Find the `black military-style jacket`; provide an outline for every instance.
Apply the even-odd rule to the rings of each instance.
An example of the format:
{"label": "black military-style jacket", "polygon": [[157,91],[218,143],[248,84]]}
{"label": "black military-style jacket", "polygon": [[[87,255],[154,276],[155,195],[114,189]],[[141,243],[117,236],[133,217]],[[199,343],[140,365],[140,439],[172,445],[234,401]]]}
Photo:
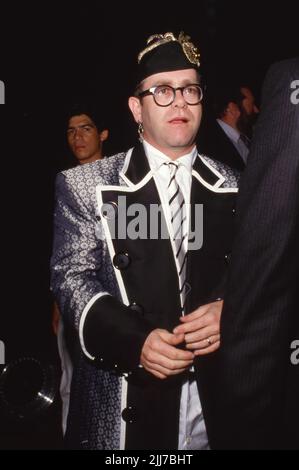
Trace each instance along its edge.
{"label": "black military-style jacket", "polygon": [[[84,357],[78,360],[78,375],[74,374],[74,394],[72,394],[68,432],[70,447],[88,448],[177,449],[181,387],[184,375],[161,381],[139,367],[140,352],[147,336],[154,328],[163,328],[170,331],[179,324],[181,313],[178,277],[172,244],[169,237],[160,236],[168,230],[162,209],[155,232],[158,236],[150,236],[153,223],[151,210],[161,205],[159,194],[142,145],[138,145],[126,154],[122,154],[64,172],[57,184],[56,242],[52,259],[53,287],[70,328],[77,328]],[[191,231],[195,234],[189,245],[187,264],[188,293],[185,312],[190,313],[199,306],[222,298],[233,237],[237,174],[226,166],[198,154],[193,165],[190,207],[191,219]],[[217,371],[217,353],[196,360],[195,369],[206,425],[209,433],[209,395],[213,392],[213,376]],[[88,374],[93,375],[102,384],[99,391],[106,398],[104,402],[98,397],[91,399],[84,387],[88,381]],[[74,255],[71,244],[80,246],[85,256]],[[65,258],[76,263],[77,269],[70,273]],[[95,420],[94,431],[89,430],[86,415]],[[106,404],[111,399],[114,394],[113,407],[108,411]],[[74,418],[76,401],[80,396],[81,403]],[[109,419],[114,425],[106,427],[102,419]],[[132,234],[139,232],[140,237],[132,238]],[[139,208],[145,208],[141,218]],[[83,399],[85,412],[81,412]],[[67,234],[67,242],[61,239]]]}

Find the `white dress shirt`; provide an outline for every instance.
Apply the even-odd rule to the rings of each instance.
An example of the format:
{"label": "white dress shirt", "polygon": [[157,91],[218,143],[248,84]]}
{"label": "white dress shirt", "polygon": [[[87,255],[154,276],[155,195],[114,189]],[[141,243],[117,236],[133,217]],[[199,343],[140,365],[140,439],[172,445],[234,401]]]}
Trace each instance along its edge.
{"label": "white dress shirt", "polygon": [[[194,450],[209,449],[208,439],[201,406],[196,380],[186,380],[182,386],[180,406],[179,435],[178,450]],[[165,164],[173,161],[161,152],[145,141],[143,141],[145,151],[159,194],[167,225],[171,234],[172,232],[171,215],[168,198],[169,170]],[[184,155],[176,160],[175,163],[180,163],[176,174],[176,178],[184,197],[185,203],[190,205],[190,200],[192,176],[192,167],[197,154],[197,150],[195,146],[189,154]],[[187,210],[187,227],[190,227],[189,223],[190,219],[190,210]],[[186,251],[188,247],[188,240],[186,239],[186,247]]]}

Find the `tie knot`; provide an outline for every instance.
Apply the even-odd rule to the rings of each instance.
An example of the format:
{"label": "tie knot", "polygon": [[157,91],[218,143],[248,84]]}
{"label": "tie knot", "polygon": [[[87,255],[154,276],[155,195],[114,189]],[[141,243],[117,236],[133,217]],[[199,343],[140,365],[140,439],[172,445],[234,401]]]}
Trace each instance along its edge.
{"label": "tie knot", "polygon": [[178,164],[174,162],[168,162],[170,163],[165,163],[165,165],[167,165],[170,172],[170,174],[171,176],[175,176],[178,169]]}

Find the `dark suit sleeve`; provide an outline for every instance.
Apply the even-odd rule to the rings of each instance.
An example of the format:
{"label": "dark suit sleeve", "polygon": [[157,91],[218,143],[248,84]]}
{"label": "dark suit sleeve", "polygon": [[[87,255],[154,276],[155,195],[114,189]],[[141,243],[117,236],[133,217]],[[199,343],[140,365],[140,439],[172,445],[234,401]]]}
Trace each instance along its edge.
{"label": "dark suit sleeve", "polygon": [[141,350],[148,334],[155,328],[137,312],[126,306],[113,296],[108,295],[102,297],[92,305],[88,313],[83,329],[84,344],[87,350],[103,368],[114,369],[116,372],[131,371],[139,366]]}
{"label": "dark suit sleeve", "polygon": [[[113,276],[113,270],[107,250],[106,242],[100,236],[96,236],[97,222],[94,211],[94,204],[90,198],[88,205],[82,197],[81,187],[82,183],[76,184],[76,178],[59,174],[56,183],[56,204],[54,222],[54,241],[51,262],[51,286],[63,317],[68,335],[76,336],[75,343],[80,339],[82,348],[88,357],[103,360],[103,367],[120,371],[128,371],[138,367],[141,350],[147,335],[154,327],[148,324],[139,312],[128,307],[115,297],[105,294],[114,293],[117,289]],[[84,319],[82,323],[82,314]]]}
{"label": "dark suit sleeve", "polygon": [[[291,102],[292,82],[299,79],[299,60],[275,64],[269,71],[264,84],[262,110],[256,128],[247,167],[241,179],[239,198],[237,208],[237,229],[235,243],[232,255],[222,318],[218,401],[215,405],[215,436],[214,446],[220,448],[280,448],[291,425],[283,422],[290,377],[294,377],[292,384],[298,384],[298,371],[290,364],[291,342],[299,335],[298,328],[297,294],[298,264],[299,165],[299,105]],[[292,411],[298,415],[298,400]]]}

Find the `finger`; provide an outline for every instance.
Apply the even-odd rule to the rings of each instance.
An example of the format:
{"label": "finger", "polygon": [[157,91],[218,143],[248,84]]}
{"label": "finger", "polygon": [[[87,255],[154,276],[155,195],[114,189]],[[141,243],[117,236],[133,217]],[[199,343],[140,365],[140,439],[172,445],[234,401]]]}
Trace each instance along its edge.
{"label": "finger", "polygon": [[193,353],[169,344],[169,342],[180,343],[184,336],[174,335],[170,333],[165,330],[156,330],[150,334],[146,340],[144,345],[142,351],[141,357],[145,357],[147,359],[152,360],[152,354],[157,353],[163,356],[172,360],[193,360]]}
{"label": "finger", "polygon": [[217,301],[206,304],[199,307],[195,310],[189,314],[180,317],[180,320],[184,322],[192,321],[197,318],[199,318],[204,315],[209,311],[213,311],[213,310],[217,311],[221,313],[223,306],[223,300],[217,300]]}
{"label": "finger", "polygon": [[219,350],[220,345],[220,341],[218,341],[216,342],[210,346],[206,348],[202,349],[199,349],[193,352],[197,356],[201,356],[215,352],[218,348]]}
{"label": "finger", "polygon": [[187,323],[196,319],[200,318],[210,311],[213,312],[221,313],[223,306],[223,300],[217,300],[217,301],[206,304],[201,306],[189,314],[187,315],[181,316],[180,319],[183,323]]}
{"label": "finger", "polygon": [[160,330],[156,339],[161,339],[163,342],[173,346],[176,346],[184,342],[184,334],[180,333],[181,334],[177,334],[171,333],[165,330]]}
{"label": "finger", "polygon": [[174,369],[165,367],[161,365],[150,363],[152,362],[149,362],[146,368],[146,369],[150,371],[154,371],[158,373],[168,377],[168,376],[177,375],[182,373],[187,370],[190,366],[189,364],[187,367],[176,368]]}
{"label": "finger", "polygon": [[166,330],[162,329],[156,329],[151,332],[147,338],[145,343],[151,344],[153,342],[162,341],[168,344],[176,346],[184,341],[184,336],[185,335],[181,334],[176,335]]}
{"label": "finger", "polygon": [[178,361],[192,361],[193,359],[193,355],[191,352],[183,350],[162,342],[161,340],[160,342],[154,345],[151,349],[152,353],[157,353],[162,356],[168,359]]}
{"label": "finger", "polygon": [[184,336],[183,332],[182,332],[178,334],[167,333],[169,332],[165,333],[165,338],[163,337],[164,340],[168,342],[167,343],[171,345],[176,346],[184,342]]}
{"label": "finger", "polygon": [[166,379],[167,377],[167,376],[153,369],[147,368],[145,368],[147,371],[156,377],[160,379]]}
{"label": "finger", "polygon": [[180,333],[184,333],[185,337],[185,341],[186,341],[186,337],[189,333],[196,332],[205,328],[211,328],[211,334],[217,334],[220,328],[220,322],[218,317],[215,318],[215,316],[211,314],[206,314],[205,316],[183,325],[179,325],[179,326],[175,328],[174,333],[176,334]]}
{"label": "finger", "polygon": [[198,308],[192,312],[186,315],[181,316],[180,319],[183,323],[185,323],[201,317],[202,316],[206,313],[210,305],[211,304],[206,304],[208,305],[204,305]]}
{"label": "finger", "polygon": [[204,313],[206,314],[191,321],[177,326],[173,331],[174,334],[184,334],[201,329],[210,325],[217,325],[218,329],[219,328],[220,322],[220,316],[216,310],[210,310]]}
{"label": "finger", "polygon": [[202,341],[207,338],[209,338],[215,335],[219,335],[220,333],[219,329],[219,325],[213,325],[215,326],[210,326],[199,329],[193,332],[189,333],[185,335],[185,343],[187,344],[195,342]]}
{"label": "finger", "polygon": [[210,346],[218,341],[220,341],[220,335],[214,335],[200,341],[194,342],[193,342],[186,344],[186,348],[190,350],[203,349],[210,347]]}
{"label": "finger", "polygon": [[162,367],[169,370],[183,369],[187,367],[190,367],[193,363],[194,354],[190,351],[190,352],[186,351],[192,356],[192,360],[172,360],[158,353],[154,352],[147,356],[143,356],[141,359],[142,363],[142,365],[146,364],[151,367]]}
{"label": "finger", "polygon": [[205,326],[207,326],[207,321],[204,316],[202,318],[194,320],[194,321],[183,324],[176,327],[173,331],[174,334],[184,334],[192,332],[204,327]]}

